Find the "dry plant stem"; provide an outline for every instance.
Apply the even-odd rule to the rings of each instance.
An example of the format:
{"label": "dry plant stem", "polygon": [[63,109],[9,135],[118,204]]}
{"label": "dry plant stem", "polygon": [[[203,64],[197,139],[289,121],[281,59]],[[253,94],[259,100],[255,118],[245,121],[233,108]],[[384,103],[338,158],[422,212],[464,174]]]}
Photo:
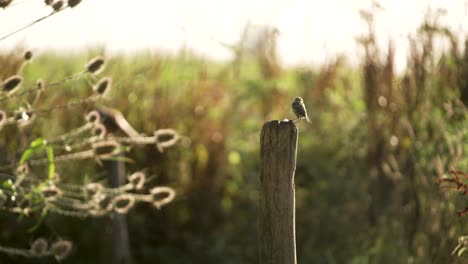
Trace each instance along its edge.
{"label": "dry plant stem", "polygon": [[97,98],[98,98],[98,94],[94,94],[90,96],[76,101],[70,102],[66,104],[54,106],[49,108],[39,109],[34,109],[30,112],[37,113],[45,113],[49,112],[63,108],[66,108],[83,104],[94,100]]}
{"label": "dry plant stem", "polygon": [[[93,158],[95,157],[95,154],[93,150],[89,150],[85,151],[74,153],[63,155],[58,156],[54,157],[54,162],[60,162],[64,161],[77,160]],[[29,160],[28,164],[33,166],[37,165],[41,165],[48,164],[49,163],[48,159],[38,159],[36,160]]]}
{"label": "dry plant stem", "polygon": [[[179,137],[177,133],[174,130],[170,129],[160,129],[155,132],[155,136],[149,137],[125,137],[111,138],[114,140],[120,143],[131,144],[141,145],[152,144],[156,144],[157,148],[161,153],[164,149],[173,145],[178,141]],[[159,141],[159,137],[162,135],[172,135],[173,137],[174,138],[164,141]]]}
{"label": "dry plant stem", "polygon": [[105,209],[96,209],[92,207],[93,208],[82,210],[77,208],[73,208],[76,210],[70,209],[64,209],[52,203],[47,203],[45,208],[49,211],[53,213],[62,214],[60,215],[75,217],[84,218],[92,216],[96,217],[100,217],[105,216],[109,214],[109,211]]}
{"label": "dry plant stem", "polygon": [[93,124],[89,123],[86,123],[86,124],[78,128],[74,129],[67,133],[59,136],[58,135],[57,139],[47,140],[48,144],[57,144],[62,143],[72,138],[74,138],[83,133],[92,129],[93,128]]}
{"label": "dry plant stem", "polygon": [[17,175],[15,183],[13,184],[13,188],[17,188],[23,181],[24,180],[26,175],[25,173],[20,173],[22,174]]}
{"label": "dry plant stem", "polygon": [[78,186],[73,186],[73,188],[69,186],[64,186],[64,184],[61,184],[59,185],[64,192],[65,193],[61,196],[64,197],[66,198],[64,199],[68,199],[81,200],[89,198],[90,195],[85,193],[85,191],[79,190],[76,189],[80,189],[83,187],[76,185]]}
{"label": "dry plant stem", "polygon": [[[92,150],[88,150],[80,152],[77,152],[69,154],[59,155],[54,157],[54,162],[60,162],[74,160],[78,160],[92,158],[104,159],[113,157],[121,153],[121,150],[118,149],[119,146],[115,146],[105,145],[115,142],[104,141],[97,143],[102,145],[101,147],[107,147],[109,146],[114,148],[110,151],[105,153],[96,153],[96,149],[100,146],[93,146],[96,147]],[[49,164],[49,160],[46,158],[42,159],[30,160],[28,164],[33,166],[38,165]]]}
{"label": "dry plant stem", "polygon": [[[86,193],[88,190],[86,186],[71,184],[58,183],[58,187],[59,186],[66,191],[64,195],[68,195],[70,196],[82,198],[88,195]],[[122,191],[125,191],[130,190],[131,184],[127,184],[118,188],[103,188],[101,191],[105,193],[117,193],[119,194],[124,192]]]}
{"label": "dry plant stem", "polygon": [[128,183],[127,184],[119,187],[113,188],[104,188],[102,191],[105,193],[116,195],[119,195],[125,193],[134,189],[132,184]]}
{"label": "dry plant stem", "polygon": [[60,214],[66,216],[76,217],[81,218],[85,218],[89,216],[90,216],[90,214],[86,212],[77,211],[65,210],[59,208],[51,204],[48,204],[46,207],[47,210],[54,213]]}
{"label": "dry plant stem", "polygon": [[65,78],[54,82],[49,83],[45,86],[45,90],[46,89],[50,87],[53,87],[58,86],[68,81],[77,79],[77,78],[82,76],[86,73],[87,73],[86,71],[82,71],[82,72],[77,73],[73,75],[66,77]]}
{"label": "dry plant stem", "polygon": [[153,144],[157,143],[157,138],[155,137],[136,137],[132,138],[126,137],[113,137],[112,140],[114,140],[120,143],[131,144],[136,144],[140,145]]}
{"label": "dry plant stem", "polygon": [[[47,144],[53,146],[54,149],[59,149],[61,150],[65,148],[69,148],[70,151],[74,149],[79,149],[85,147],[89,147],[98,142],[102,139],[101,138],[97,136],[92,136],[94,137],[88,137],[84,138],[78,137],[80,138],[72,138],[62,141],[54,140],[50,142]],[[73,143],[76,142],[78,143]]]}
{"label": "dry plant stem", "polygon": [[1,37],[0,36],[0,41],[1,41],[19,32],[32,26],[37,23],[50,17],[64,10],[64,8],[59,10],[54,11],[48,15],[45,16],[35,20],[26,25],[19,28]]}
{"label": "dry plant stem", "polygon": [[19,255],[25,257],[32,257],[32,256],[28,250],[13,248],[6,247],[0,246],[0,251],[5,253],[15,255]]}
{"label": "dry plant stem", "polygon": [[64,196],[59,196],[61,197],[57,197],[57,199],[52,202],[52,203],[60,205],[62,207],[68,207],[80,210],[87,210],[91,209],[92,206],[91,205],[87,203],[82,203],[84,202],[80,200],[75,198],[72,198]]}
{"label": "dry plant stem", "polygon": [[[64,108],[67,108],[84,104],[93,101],[98,98],[99,98],[99,94],[94,94],[90,96],[76,101],[70,102],[66,104],[54,106],[49,108],[39,109],[34,109],[26,111],[26,110],[20,112],[34,113],[38,113],[38,114],[51,112],[57,110]],[[14,124],[25,120],[21,119],[16,120],[14,117],[10,117],[5,120],[0,126],[1,129],[4,126]],[[11,114],[15,115],[19,113],[17,112],[11,112],[8,114]]]}
{"label": "dry plant stem", "polygon": [[32,107],[36,106],[36,105],[41,97],[41,96],[43,93],[43,91],[39,90],[36,94],[32,104],[31,105]]}
{"label": "dry plant stem", "polygon": [[0,207],[1,210],[9,211],[13,213],[20,214],[24,213],[24,210],[23,209],[18,207],[10,208],[4,207]]}
{"label": "dry plant stem", "polygon": [[[60,85],[68,81],[77,79],[85,75],[86,71],[83,71],[73,75],[66,77],[63,79],[49,83],[44,86],[44,90],[51,87],[55,87]],[[24,95],[35,93],[39,93],[43,90],[37,88],[36,85],[34,88],[30,88],[26,90],[10,95],[5,96],[0,98],[0,102],[3,101],[16,97],[18,97]]]}

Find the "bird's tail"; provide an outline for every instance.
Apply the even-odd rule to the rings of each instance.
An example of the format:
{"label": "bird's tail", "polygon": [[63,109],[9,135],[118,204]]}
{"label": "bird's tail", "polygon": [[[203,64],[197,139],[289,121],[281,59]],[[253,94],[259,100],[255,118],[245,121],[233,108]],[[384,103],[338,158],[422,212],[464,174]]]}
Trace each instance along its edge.
{"label": "bird's tail", "polygon": [[306,116],[306,120],[310,125],[311,123],[311,122],[308,116]]}

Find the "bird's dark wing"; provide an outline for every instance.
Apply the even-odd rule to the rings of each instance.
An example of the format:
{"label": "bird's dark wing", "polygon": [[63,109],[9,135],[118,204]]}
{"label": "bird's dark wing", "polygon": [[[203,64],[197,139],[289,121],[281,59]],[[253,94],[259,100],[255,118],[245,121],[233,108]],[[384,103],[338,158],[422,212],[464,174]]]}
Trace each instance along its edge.
{"label": "bird's dark wing", "polygon": [[299,116],[303,117],[307,116],[307,114],[304,104],[296,101],[294,101],[292,105],[293,108],[297,115],[301,115]]}

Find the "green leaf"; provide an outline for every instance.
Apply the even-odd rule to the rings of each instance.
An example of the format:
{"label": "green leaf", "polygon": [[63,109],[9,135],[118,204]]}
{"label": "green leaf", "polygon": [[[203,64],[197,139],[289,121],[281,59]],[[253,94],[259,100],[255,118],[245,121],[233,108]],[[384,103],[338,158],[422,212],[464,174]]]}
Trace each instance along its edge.
{"label": "green leaf", "polygon": [[2,183],[2,187],[6,189],[12,190],[13,188],[13,183],[11,179],[6,179],[8,180],[4,180]]}
{"label": "green leaf", "polygon": [[47,209],[44,208],[41,213],[40,217],[37,223],[26,231],[29,233],[31,233],[38,229],[43,222],[47,214]]}
{"label": "green leaf", "polygon": [[48,175],[48,179],[51,180],[53,179],[55,172],[54,156],[53,149],[51,146],[48,146],[47,149],[47,154],[49,166]]}
{"label": "green leaf", "polygon": [[33,141],[30,144],[29,148],[24,151],[24,153],[23,153],[19,163],[21,165],[25,163],[30,157],[44,146],[47,142],[42,138],[38,138]]}
{"label": "green leaf", "polygon": [[460,257],[464,252],[468,250],[468,248],[466,247],[464,247],[458,251],[458,256]]}

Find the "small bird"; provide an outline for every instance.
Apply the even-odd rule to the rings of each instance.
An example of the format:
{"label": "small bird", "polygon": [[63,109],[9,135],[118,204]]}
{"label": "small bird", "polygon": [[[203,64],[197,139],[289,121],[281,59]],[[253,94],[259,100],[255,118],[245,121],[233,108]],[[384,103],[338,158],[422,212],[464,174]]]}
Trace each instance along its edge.
{"label": "small bird", "polygon": [[306,119],[308,123],[312,123],[311,122],[307,114],[307,109],[306,111],[305,105],[302,98],[297,96],[292,104],[293,111],[294,113],[297,117],[297,119],[301,120],[302,119]]}

